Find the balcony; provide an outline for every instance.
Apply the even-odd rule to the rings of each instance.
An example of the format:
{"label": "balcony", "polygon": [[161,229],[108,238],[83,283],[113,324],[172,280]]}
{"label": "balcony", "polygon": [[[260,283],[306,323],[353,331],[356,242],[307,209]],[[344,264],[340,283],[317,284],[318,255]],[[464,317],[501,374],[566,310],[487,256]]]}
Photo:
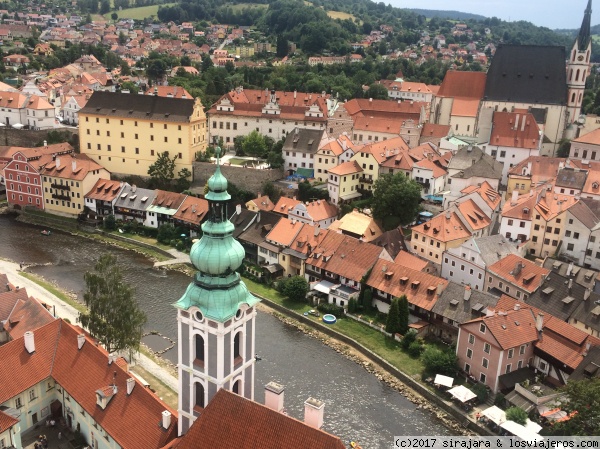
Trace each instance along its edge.
{"label": "balcony", "polygon": [[373,184],[373,179],[367,178],[363,176],[359,178],[359,182],[362,183]]}
{"label": "balcony", "polygon": [[70,190],[70,186],[66,185],[57,184],[55,183],[51,183],[51,188],[53,188],[63,190]]}
{"label": "balcony", "polygon": [[71,201],[71,197],[68,195],[53,193],[52,194],[52,198],[54,199],[67,201]]}

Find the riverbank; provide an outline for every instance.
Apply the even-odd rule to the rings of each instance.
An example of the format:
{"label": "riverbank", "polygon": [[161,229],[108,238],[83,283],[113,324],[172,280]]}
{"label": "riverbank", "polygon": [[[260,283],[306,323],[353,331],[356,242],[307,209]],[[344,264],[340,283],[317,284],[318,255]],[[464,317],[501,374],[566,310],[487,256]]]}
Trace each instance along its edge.
{"label": "riverbank", "polygon": [[[406,390],[405,389],[405,385],[403,385],[407,382],[402,383],[402,378],[396,378],[392,376],[388,378],[382,376],[385,374],[385,370],[381,370],[376,373],[382,375],[380,376],[376,375],[372,377],[372,382],[376,379],[382,380],[386,382],[388,384],[394,387],[396,387],[393,382],[397,382],[395,383],[401,388],[394,388],[397,390],[401,392],[408,391]],[[368,358],[363,359],[367,363],[366,367],[362,362],[360,363],[356,360],[355,359],[351,359],[354,363],[356,363],[362,368],[371,374],[368,375],[365,372],[365,376],[369,376],[374,373],[371,371],[369,363],[373,364],[371,363],[373,362],[368,362]],[[434,403],[430,404],[427,400],[424,399],[417,405],[421,405],[421,408],[427,407],[427,408],[431,407],[431,411],[435,413],[436,415],[438,411]],[[57,237],[56,238],[63,242],[64,245],[66,245],[68,241],[68,239],[67,234],[58,235],[61,233],[57,233]],[[339,344],[338,348],[341,349],[337,352],[344,351],[351,349],[348,345],[343,343],[344,342],[337,341]],[[126,246],[121,245],[121,242],[114,242],[110,241],[112,242],[104,242],[110,244],[113,246],[123,247],[126,249],[132,249],[128,246],[130,245]],[[179,271],[184,271],[188,273],[188,276],[190,271],[194,271],[188,266],[179,266],[180,270],[176,270]],[[47,237],[43,237],[35,236],[34,239],[38,240],[42,243],[46,242]],[[97,246],[94,246],[95,250],[93,251],[96,253],[101,253],[103,250]],[[285,322],[282,315],[280,313],[280,315],[276,317],[279,321],[281,321]],[[464,414],[463,416],[458,417],[460,423],[464,422],[465,418]],[[129,239],[123,235],[118,235],[119,239],[123,238],[123,240],[131,240]],[[79,236],[86,236],[76,232],[75,232],[70,233]],[[158,274],[152,275],[154,277],[162,277]],[[187,286],[187,283],[189,283],[189,278],[185,277],[187,280],[185,281]],[[33,258],[28,259],[33,261],[37,260],[39,259]],[[18,255],[13,255],[14,258],[21,257]],[[106,236],[100,236],[101,239],[106,238]],[[301,322],[303,317],[299,316],[299,318]],[[62,279],[60,278],[54,277],[53,279]],[[263,294],[265,289],[264,288],[261,291]],[[287,375],[282,378],[283,379],[284,379],[288,377]],[[344,337],[343,335],[339,335],[340,338]],[[387,357],[382,357],[387,361]],[[126,242],[132,244],[135,242]],[[396,368],[398,365],[396,362],[395,364]],[[77,244],[81,245],[81,241]],[[347,359],[350,359],[350,355],[349,357],[348,355]],[[397,361],[393,356],[392,359],[396,360],[397,363]],[[92,239],[95,240],[99,240],[96,238]],[[154,270],[148,269],[152,272]],[[88,260],[91,257],[87,257]],[[340,330],[344,330],[341,327]],[[331,337],[327,337],[330,339],[331,341]],[[379,355],[381,359],[381,354],[379,354]],[[412,372],[411,370],[411,374],[415,374]],[[37,232],[39,235],[39,230]],[[68,260],[66,261],[70,260],[72,259],[66,259]],[[61,271],[64,272],[64,269]],[[329,352],[327,351],[322,351],[325,352]],[[311,324],[308,325],[312,325],[312,322]],[[370,349],[373,350],[373,348]],[[74,256],[69,256],[72,257]],[[268,291],[267,294],[268,296]],[[285,306],[285,301],[284,304]],[[353,354],[348,354],[351,355]]]}

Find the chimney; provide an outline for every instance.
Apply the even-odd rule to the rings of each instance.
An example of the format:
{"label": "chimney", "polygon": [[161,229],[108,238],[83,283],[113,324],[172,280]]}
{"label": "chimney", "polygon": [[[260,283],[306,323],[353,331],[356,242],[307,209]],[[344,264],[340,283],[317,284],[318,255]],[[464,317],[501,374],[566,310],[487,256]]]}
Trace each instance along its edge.
{"label": "chimney", "polygon": [[472,292],[471,288],[468,284],[466,287],[465,285],[464,297],[464,301],[468,301],[470,299]]}
{"label": "chimney", "polygon": [[520,115],[518,114],[516,114],[515,124],[514,129],[517,130],[518,130],[519,125],[519,121]]}
{"label": "chimney", "polygon": [[524,116],[522,121],[521,128],[522,133],[525,129],[526,123],[528,127],[529,125],[529,121],[526,121],[525,117]]}
{"label": "chimney", "polygon": [[134,388],[135,384],[135,379],[133,378],[128,378],[126,382],[127,390],[127,395],[130,395],[132,392]]}
{"label": "chimney", "polygon": [[573,278],[569,279],[568,284],[568,290],[569,294],[571,293],[573,284],[573,279],[571,279]]}
{"label": "chimney", "polygon": [[566,274],[567,277],[570,277],[572,273],[574,266],[573,262],[571,262],[568,266]]}
{"label": "chimney", "polygon": [[514,308],[515,311],[519,311],[520,309],[520,303],[515,303]]}
{"label": "chimney", "polygon": [[43,141],[43,146],[47,148],[48,145],[46,140]]}
{"label": "chimney", "polygon": [[583,299],[584,301],[588,299],[589,298],[591,294],[591,290],[590,288],[586,288],[586,289],[584,293]]}
{"label": "chimney", "polygon": [[236,207],[236,213],[237,215],[241,215],[241,209],[242,211],[241,204],[237,204]]}
{"label": "chimney", "polygon": [[304,420],[305,424],[317,429],[321,428],[323,424],[324,410],[324,402],[318,400],[310,397],[304,402],[305,408],[305,416]]}
{"label": "chimney", "polygon": [[440,296],[442,293],[444,288],[444,284],[440,283],[437,285],[436,292],[437,296]]}
{"label": "chimney", "polygon": [[81,349],[83,346],[85,342],[85,336],[83,333],[77,335],[77,339],[78,349]]}
{"label": "chimney", "polygon": [[511,206],[515,206],[516,205],[518,201],[519,191],[515,189],[516,190],[513,190],[511,198]]}
{"label": "chimney", "polygon": [[167,410],[166,410],[162,412],[162,425],[163,429],[168,430],[171,424],[171,413]]}
{"label": "chimney", "polygon": [[30,354],[36,351],[35,350],[34,333],[31,331],[27,331],[24,335],[24,340],[25,348],[29,354]]}
{"label": "chimney", "polygon": [[447,209],[445,216],[445,217],[448,221],[451,217],[451,212],[448,210]]}
{"label": "chimney", "polygon": [[77,168],[77,163],[75,159],[73,159],[72,162],[72,171],[75,172]]}
{"label": "chimney", "polygon": [[265,385],[265,406],[271,409],[281,413],[284,407],[284,386],[272,381]]}
{"label": "chimney", "polygon": [[297,92],[298,91],[294,90],[293,97],[295,100],[297,97]]}
{"label": "chimney", "polygon": [[543,329],[543,322],[544,316],[543,312],[540,312],[536,317],[536,328],[539,333],[541,333]]}
{"label": "chimney", "polygon": [[59,168],[60,166],[60,158],[58,157],[56,157],[55,164],[56,164],[56,168]]}

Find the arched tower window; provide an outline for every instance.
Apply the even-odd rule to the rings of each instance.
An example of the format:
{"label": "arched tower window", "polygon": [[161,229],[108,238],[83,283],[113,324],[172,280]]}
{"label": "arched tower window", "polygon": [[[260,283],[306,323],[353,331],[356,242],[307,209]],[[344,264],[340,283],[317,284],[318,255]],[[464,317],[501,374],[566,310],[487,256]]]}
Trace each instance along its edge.
{"label": "arched tower window", "polygon": [[243,360],[241,350],[242,350],[241,345],[242,347],[242,332],[239,332],[234,335],[233,350],[234,366],[236,366],[242,362]]}
{"label": "arched tower window", "polygon": [[578,99],[578,103],[581,103],[582,99],[582,93],[580,93]]}
{"label": "arched tower window", "polygon": [[239,378],[238,380],[234,382],[232,390],[233,393],[237,394],[241,394],[241,381]]}
{"label": "arched tower window", "polygon": [[574,91],[571,96],[571,103],[574,103],[575,101],[575,95],[576,95]]}
{"label": "arched tower window", "polygon": [[572,58],[571,56],[572,61],[575,61],[576,53],[576,49],[573,49],[572,54]]}
{"label": "arched tower window", "polygon": [[588,62],[589,64],[590,56],[590,52],[589,49],[586,53],[586,62]]}
{"label": "arched tower window", "polygon": [[576,74],[575,81],[579,81],[580,69],[577,69]]}
{"label": "arched tower window", "polygon": [[204,340],[202,336],[196,333],[195,338],[195,354],[194,365],[202,367],[204,366],[205,356]]}
{"label": "arched tower window", "polygon": [[200,382],[196,382],[194,385],[194,409],[203,409],[205,406],[205,391],[204,387]]}
{"label": "arched tower window", "polygon": [[572,81],[573,73],[573,69],[570,69],[569,74],[569,81]]}

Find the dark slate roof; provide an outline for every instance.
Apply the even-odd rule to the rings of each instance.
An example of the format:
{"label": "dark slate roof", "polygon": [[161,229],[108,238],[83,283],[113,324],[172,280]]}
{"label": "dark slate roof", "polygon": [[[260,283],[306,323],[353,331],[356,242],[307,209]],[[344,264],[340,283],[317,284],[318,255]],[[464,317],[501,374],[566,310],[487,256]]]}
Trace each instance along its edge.
{"label": "dark slate roof", "polygon": [[584,16],[580,30],[577,39],[578,51],[586,51],[587,48],[591,39],[591,17],[592,11],[591,7],[592,1],[588,0],[588,4],[584,14]]}
{"label": "dark slate roof", "polygon": [[583,170],[575,169],[569,167],[565,167],[558,172],[555,184],[555,186],[581,190],[584,186],[587,178],[587,171]]}
{"label": "dark slate roof", "polygon": [[90,114],[111,117],[135,118],[147,120],[182,122],[189,122],[191,115],[192,117],[195,100],[191,99],[173,98],[148,95],[142,95],[106,92],[102,91],[97,91],[92,94],[85,107],[80,110],[78,114]]}
{"label": "dark slate roof", "polygon": [[129,185],[125,185],[114,205],[116,207],[139,211],[145,211],[153,202],[157,194],[155,190],[144,189]]}
{"label": "dark slate roof", "polygon": [[404,237],[401,228],[396,228],[382,234],[374,240],[369,243],[385,248],[390,256],[395,259],[399,252],[402,250],[410,252],[406,245]]}
{"label": "dark slate roof", "polygon": [[484,96],[484,100],[536,104],[554,104],[565,105],[567,101],[566,62],[565,48],[560,46],[506,45],[501,45],[497,49],[488,71]]}
{"label": "dark slate roof", "polygon": [[466,287],[450,281],[439,297],[432,309],[433,313],[437,314],[461,324],[465,322],[485,315],[486,308],[495,306],[500,298],[471,288],[471,294],[469,300],[464,300]]}
{"label": "dark slate roof", "polygon": [[[543,267],[566,278],[572,277],[576,283],[583,286],[583,287],[593,289],[599,272],[588,268],[583,268],[571,263],[548,257],[544,260]],[[584,199],[582,198],[579,202],[574,205],[570,210],[576,206],[580,205]]]}
{"label": "dark slate roof", "polygon": [[233,216],[231,214],[230,220],[235,226],[233,233],[234,238],[237,238],[245,229],[252,221],[256,217],[257,213],[249,210],[242,207],[239,214],[234,210]]}
{"label": "dark slate roof", "polygon": [[262,211],[258,213],[256,220],[242,232],[238,234],[238,240],[243,243],[245,242],[254,244],[256,245],[265,243],[265,237],[273,228],[282,217],[283,216],[270,212]]}
{"label": "dark slate roof", "polygon": [[542,284],[525,302],[530,305],[550,314],[564,321],[568,320],[583,300],[586,288],[573,281],[571,289],[569,292],[569,279],[560,275],[555,272],[551,272],[547,277]]}
{"label": "dark slate roof", "polygon": [[283,146],[283,151],[296,151],[308,153],[316,153],[318,149],[325,130],[317,130],[296,128],[292,132],[288,133]]}
{"label": "dark slate roof", "polygon": [[569,377],[569,381],[575,381],[588,379],[598,377],[600,377],[600,347],[596,346],[592,346],[588,352],[588,353],[574,371]]}
{"label": "dark slate roof", "polygon": [[571,320],[575,320],[579,323],[582,323],[586,326],[597,332],[600,332],[600,295],[592,292],[587,300],[580,302],[577,307],[571,315]]}

